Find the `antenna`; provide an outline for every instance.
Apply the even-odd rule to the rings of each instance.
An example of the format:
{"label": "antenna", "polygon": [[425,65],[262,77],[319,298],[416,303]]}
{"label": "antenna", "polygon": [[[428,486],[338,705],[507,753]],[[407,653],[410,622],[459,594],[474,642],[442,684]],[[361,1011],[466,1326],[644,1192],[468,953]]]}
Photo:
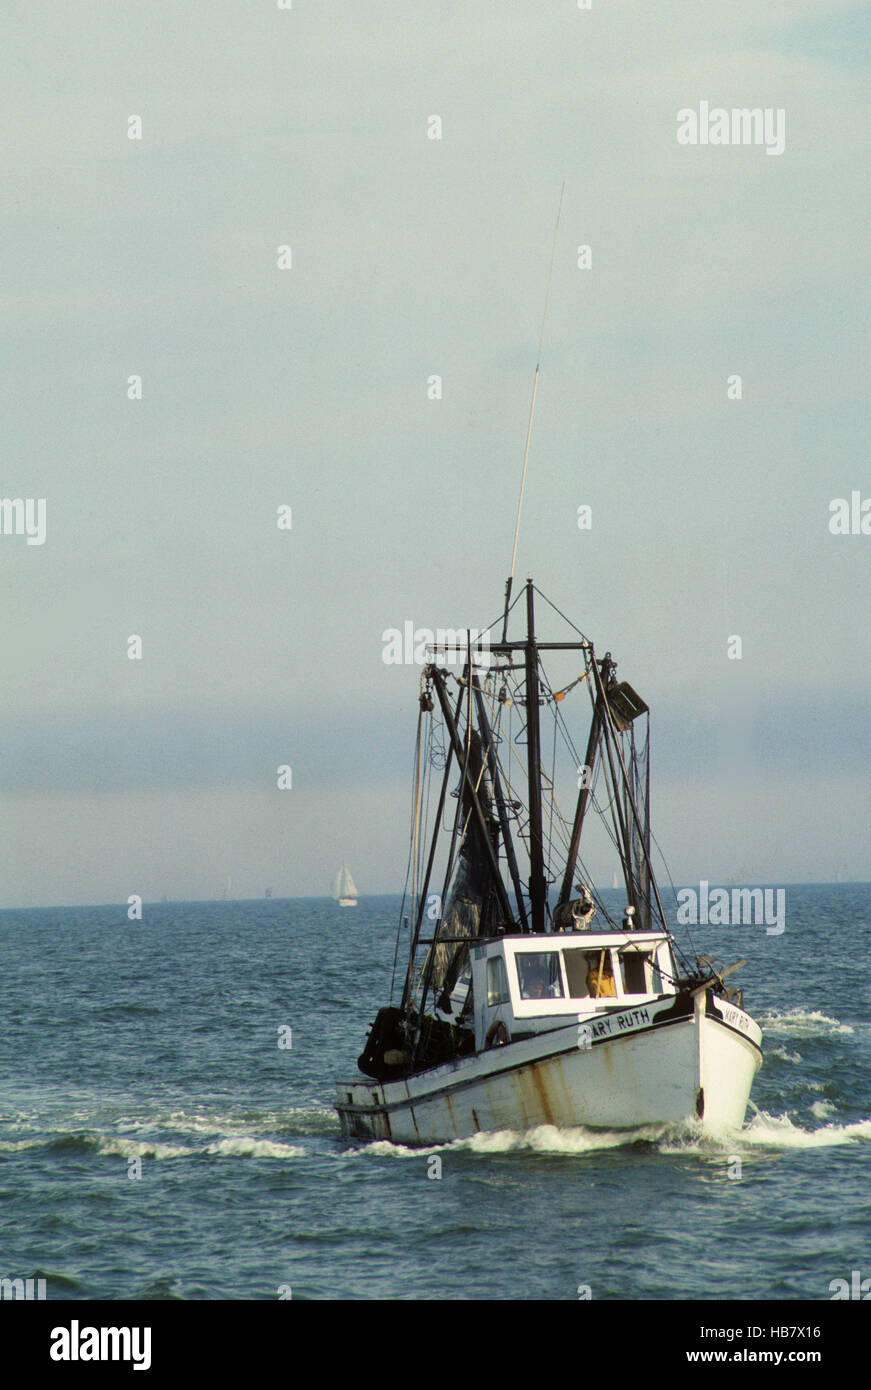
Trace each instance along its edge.
{"label": "antenna", "polygon": [[514,576],[522,507],[527,473],[528,459],[544,335],[548,308],[558,229],[565,186],[564,181],[561,188],[558,211],[553,236],[552,248],[541,327],[528,424],[525,446],[510,573],[506,583],[502,641],[507,641],[507,627],[510,599]]}

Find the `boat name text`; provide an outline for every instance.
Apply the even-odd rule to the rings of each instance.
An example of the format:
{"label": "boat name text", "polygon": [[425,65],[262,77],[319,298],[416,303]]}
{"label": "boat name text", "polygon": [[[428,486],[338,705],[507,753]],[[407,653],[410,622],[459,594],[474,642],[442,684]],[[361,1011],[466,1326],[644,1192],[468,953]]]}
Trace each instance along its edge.
{"label": "boat name text", "polygon": [[739,1009],[720,1000],[716,1000],[720,1012],[725,1022],[734,1027],[748,1034],[750,1033],[749,1020]]}
{"label": "boat name text", "polygon": [[593,1038],[599,1038],[616,1035],[621,1032],[633,1031],[650,1023],[649,1011],[645,1008],[638,1008],[600,1019],[590,1024],[590,1033]]}

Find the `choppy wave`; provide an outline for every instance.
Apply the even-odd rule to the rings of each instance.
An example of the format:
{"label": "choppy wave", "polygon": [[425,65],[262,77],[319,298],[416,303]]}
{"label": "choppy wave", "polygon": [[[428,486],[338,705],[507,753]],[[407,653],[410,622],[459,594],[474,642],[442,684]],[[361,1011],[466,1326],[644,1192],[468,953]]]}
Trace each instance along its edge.
{"label": "choppy wave", "polygon": [[657,1125],[640,1127],[629,1131],[611,1131],[586,1129],[582,1127],[563,1128],[552,1125],[542,1125],[520,1134],[505,1131],[473,1136],[461,1143],[473,1152],[486,1154],[526,1149],[540,1154],[580,1154],[635,1144],[655,1144],[672,1126]]}
{"label": "choppy wave", "polygon": [[135,1018],[141,1016],[161,1016],[164,1012],[164,1008],[157,1006],[152,1006],[140,1003],[116,1003],[111,1005],[101,1004],[93,1006],[90,1015],[90,1020],[111,1023],[120,1021],[127,1017]]}
{"label": "choppy wave", "polygon": [[849,1025],[843,1024],[818,1010],[808,1011],[797,1008],[783,1012],[774,1012],[760,1019],[759,1023],[765,1033],[776,1032],[799,1036],[846,1034],[852,1034],[855,1030]]}
{"label": "choppy wave", "polygon": [[275,1142],[270,1140],[259,1140],[249,1137],[225,1138],[207,1147],[205,1151],[208,1155],[226,1157],[257,1157],[282,1158],[304,1156],[306,1151],[303,1147]]}
{"label": "choppy wave", "polygon": [[871,1118],[847,1124],[829,1124],[815,1130],[808,1130],[794,1123],[788,1114],[774,1116],[759,1111],[748,1126],[738,1136],[742,1142],[752,1146],[779,1148],[822,1148],[847,1144],[864,1140],[871,1140]]}
{"label": "choppy wave", "polygon": [[120,1110],[98,1102],[90,1107],[68,1109],[39,1121],[37,1114],[18,1112],[16,1119],[4,1126],[6,1133],[0,1144],[0,1158],[37,1150],[58,1156],[93,1155],[106,1158],[168,1160],[205,1157],[290,1159],[304,1156],[309,1150],[295,1141],[302,1137],[334,1137],[338,1127],[335,1111],[314,1105],[274,1109],[195,1106],[190,1109],[142,1107],[142,1111]]}
{"label": "choppy wave", "polygon": [[36,1267],[31,1278],[43,1278],[50,1287],[60,1288],[66,1291],[78,1292],[85,1289],[86,1285],[74,1277],[48,1267]]}
{"label": "choppy wave", "polygon": [[184,1157],[194,1154],[195,1150],[187,1146],[169,1145],[147,1140],[137,1141],[114,1138],[102,1138],[97,1145],[97,1151],[102,1156],[127,1158],[138,1157],[142,1158],[163,1159]]}
{"label": "choppy wave", "polygon": [[224,1128],[208,1125],[202,1127],[205,1133],[221,1136],[208,1145],[168,1143],[142,1134],[132,1139],[121,1135],[95,1132],[49,1132],[23,1140],[0,1142],[0,1154],[12,1154],[30,1150],[40,1150],[61,1155],[78,1154],[122,1159],[137,1158],[161,1160],[203,1156],[224,1157],[289,1158],[303,1156],[308,1151],[303,1147],[246,1133],[228,1134]]}
{"label": "choppy wave", "polygon": [[300,1136],[331,1135],[339,1128],[335,1110],[298,1107],[279,1111],[250,1111],[230,1113],[207,1113],[200,1111],[173,1111],[163,1114],[119,1118],[115,1126],[117,1130],[127,1132],[152,1131],[156,1130],[178,1134],[230,1137],[251,1135],[253,1131],[267,1129]]}
{"label": "choppy wave", "polygon": [[811,1111],[815,1118],[823,1120],[828,1118],[833,1112],[835,1108],[834,1103],[827,1101],[814,1101],[811,1106]]}
{"label": "choppy wave", "polygon": [[134,1295],[137,1300],[160,1301],[168,1300],[181,1301],[186,1297],[178,1277],[169,1276],[160,1276],[151,1280],[142,1288],[137,1290]]}

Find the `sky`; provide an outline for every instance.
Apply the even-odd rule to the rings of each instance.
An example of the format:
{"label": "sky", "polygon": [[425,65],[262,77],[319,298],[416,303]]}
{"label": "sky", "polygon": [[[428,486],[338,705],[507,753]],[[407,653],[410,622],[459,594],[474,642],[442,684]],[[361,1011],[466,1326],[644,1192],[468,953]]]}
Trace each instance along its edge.
{"label": "sky", "polygon": [[[37,0],[2,19],[2,498],[45,499],[45,543],[0,534],[0,903],[6,907],[220,897],[229,878],[238,897],[325,894],[344,859],[363,894],[401,891],[405,873],[419,670],[382,661],[387,628],[482,626],[498,613],[510,563],[518,489],[554,229],[562,193],[517,565],[619,665],[651,707],[652,823],[674,879],[752,884],[869,879],[869,535],[831,533],[830,503],[871,494],[868,443],[869,10],[845,0],[662,0],[508,0],[496,6],[421,0],[276,4],[269,0],[58,5]],[[701,105],[784,111],[785,146],[679,144],[678,113]],[[578,529],[578,507],[592,508],[591,529]]]}

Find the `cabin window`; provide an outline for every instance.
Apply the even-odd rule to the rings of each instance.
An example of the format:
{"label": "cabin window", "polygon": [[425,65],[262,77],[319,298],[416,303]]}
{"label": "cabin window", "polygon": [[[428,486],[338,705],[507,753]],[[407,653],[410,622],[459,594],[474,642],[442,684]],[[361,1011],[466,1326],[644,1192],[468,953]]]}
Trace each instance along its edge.
{"label": "cabin window", "polygon": [[492,1006],[509,1002],[510,994],[504,958],[500,955],[488,957],[487,968],[487,1005]]}
{"label": "cabin window", "polygon": [[643,994],[648,993],[646,967],[649,963],[651,957],[634,952],[621,954],[619,958],[622,970],[624,991],[628,994]]}
{"label": "cabin window", "polygon": [[521,999],[537,999],[563,997],[563,993],[558,950],[544,952],[518,952],[515,957],[520,988]]}
{"label": "cabin window", "polygon": [[[610,950],[583,948],[565,948],[564,954],[569,994],[571,998],[591,998],[616,997],[616,991]],[[657,957],[651,952],[632,951],[618,953],[623,992],[628,995],[663,992],[662,977]]]}
{"label": "cabin window", "polygon": [[661,993],[663,988],[657,960],[652,954],[632,951],[620,955],[620,961],[623,974],[624,990],[627,994]]}
{"label": "cabin window", "polygon": [[593,998],[616,997],[616,992],[611,962],[611,951],[606,948],[593,949],[585,948],[565,948],[564,953],[570,998]]}
{"label": "cabin window", "polygon": [[587,975],[589,967],[588,956],[590,954],[587,950],[579,948],[566,948],[564,954],[569,995],[573,998],[583,998],[588,997],[589,993],[587,986]]}

